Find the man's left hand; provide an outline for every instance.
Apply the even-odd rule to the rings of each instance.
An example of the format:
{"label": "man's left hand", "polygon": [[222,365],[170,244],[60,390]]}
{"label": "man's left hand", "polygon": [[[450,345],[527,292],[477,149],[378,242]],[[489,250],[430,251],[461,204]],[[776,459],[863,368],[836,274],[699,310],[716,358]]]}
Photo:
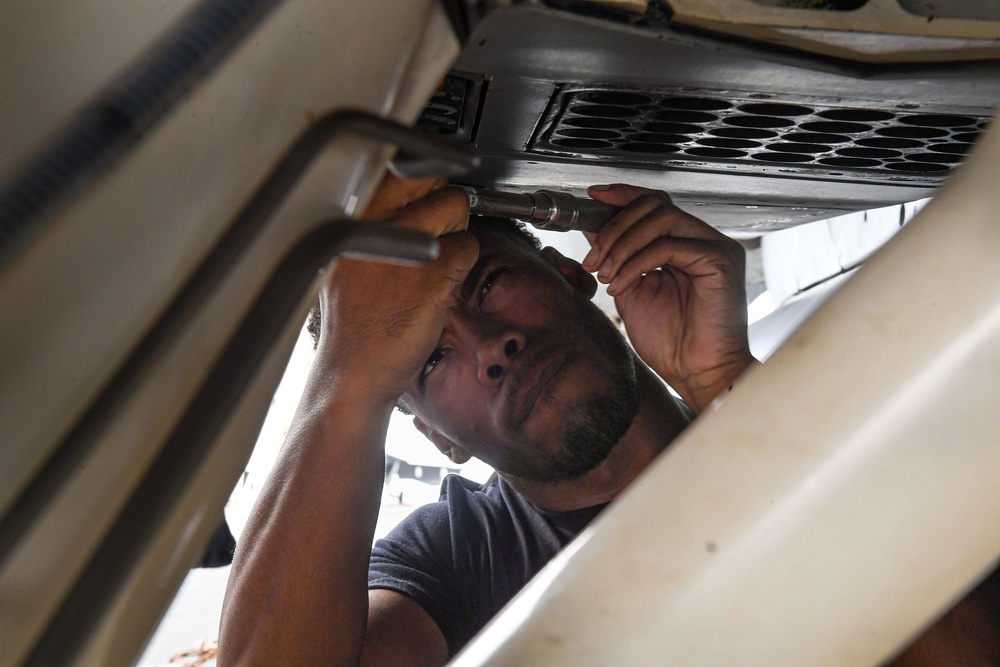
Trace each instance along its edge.
{"label": "man's left hand", "polygon": [[597,271],[599,280],[608,285],[632,343],[640,357],[681,395],[696,412],[701,412],[754,361],[749,351],[745,294],[745,260],[742,246],[702,221],[675,207],[666,193],[622,184],[591,187],[589,193],[593,199],[622,208],[597,234],[586,234],[593,247],[582,264],[587,271]]}

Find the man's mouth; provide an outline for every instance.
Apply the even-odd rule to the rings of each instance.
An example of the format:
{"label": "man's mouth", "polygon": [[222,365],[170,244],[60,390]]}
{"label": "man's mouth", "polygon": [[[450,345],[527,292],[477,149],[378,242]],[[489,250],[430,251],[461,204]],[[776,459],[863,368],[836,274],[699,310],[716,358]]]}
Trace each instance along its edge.
{"label": "man's mouth", "polygon": [[506,411],[509,424],[515,428],[520,427],[527,419],[533,411],[538,400],[566,365],[569,357],[568,353],[546,355],[516,370],[508,391],[506,403]]}

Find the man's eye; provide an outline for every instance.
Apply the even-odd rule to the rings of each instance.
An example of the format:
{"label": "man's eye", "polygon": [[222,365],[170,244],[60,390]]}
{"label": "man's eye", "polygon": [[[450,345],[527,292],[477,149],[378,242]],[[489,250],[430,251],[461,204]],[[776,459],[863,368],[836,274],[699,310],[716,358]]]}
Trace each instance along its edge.
{"label": "man's eye", "polygon": [[440,349],[436,349],[430,356],[425,363],[420,378],[422,383],[426,378],[434,369],[444,356],[444,350]]}
{"label": "man's eye", "polygon": [[484,280],[480,289],[479,298],[480,305],[482,303],[484,298],[500,276],[508,271],[508,267],[502,266],[489,272]]}

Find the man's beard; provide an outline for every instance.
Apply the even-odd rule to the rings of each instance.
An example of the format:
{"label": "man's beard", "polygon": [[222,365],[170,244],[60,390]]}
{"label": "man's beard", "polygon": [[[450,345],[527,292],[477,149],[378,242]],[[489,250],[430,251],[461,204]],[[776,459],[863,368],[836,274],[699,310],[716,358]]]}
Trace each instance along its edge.
{"label": "man's beard", "polygon": [[584,405],[576,408],[568,421],[564,446],[550,461],[552,481],[578,478],[602,463],[625,434],[638,411],[639,401],[634,372],[631,383],[608,395],[591,397]]}
{"label": "man's beard", "polygon": [[608,358],[613,361],[614,372],[601,392],[574,406],[566,415],[562,449],[552,455],[544,456],[528,469],[521,470],[518,476],[524,479],[541,482],[565,481],[577,478],[592,470],[605,460],[630,427],[639,410],[640,396],[634,354],[617,328],[599,311],[584,299],[585,307],[592,307],[595,317],[603,320],[590,329],[591,334],[600,336],[599,343]]}

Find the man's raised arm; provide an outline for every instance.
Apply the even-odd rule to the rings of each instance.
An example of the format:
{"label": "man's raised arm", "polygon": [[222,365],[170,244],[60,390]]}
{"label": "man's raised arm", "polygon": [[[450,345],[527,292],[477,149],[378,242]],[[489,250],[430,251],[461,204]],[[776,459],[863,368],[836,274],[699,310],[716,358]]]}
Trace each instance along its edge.
{"label": "man's raised arm", "polygon": [[[258,499],[237,549],[225,600],[220,635],[219,665],[356,665],[373,650],[365,645],[369,611],[367,569],[384,474],[384,438],[392,409],[436,345],[454,285],[462,280],[477,257],[476,240],[466,232],[468,203],[462,191],[443,188],[391,214],[393,224],[423,229],[440,237],[440,258],[420,269],[344,259],[320,292],[321,334],[307,384],[278,461]],[[387,617],[406,618],[415,614],[423,625],[424,657],[446,651],[443,638],[419,607],[407,600],[389,600]],[[413,187],[390,181],[381,188],[368,214],[381,216],[425,193],[436,184]]]}

